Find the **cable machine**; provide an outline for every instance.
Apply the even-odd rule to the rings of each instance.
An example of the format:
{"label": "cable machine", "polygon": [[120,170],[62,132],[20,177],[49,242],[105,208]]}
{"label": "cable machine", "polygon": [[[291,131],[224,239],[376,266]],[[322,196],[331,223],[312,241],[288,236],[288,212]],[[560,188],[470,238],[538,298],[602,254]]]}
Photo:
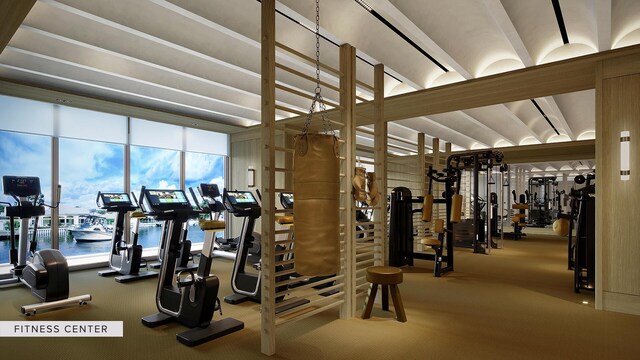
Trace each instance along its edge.
{"label": "cable machine", "polygon": [[[572,189],[570,193],[571,201],[571,210],[572,220],[569,226],[568,256],[569,268],[574,270],[574,288],[575,292],[580,292],[580,290],[595,290],[595,189],[595,174],[587,174],[586,176],[580,175],[576,176],[575,183],[579,185],[585,184],[583,188],[577,189]],[[573,237],[574,222],[576,232]]]}
{"label": "cable machine", "polygon": [[542,177],[532,177],[528,179],[529,209],[528,226],[533,227],[544,227],[552,224],[555,217],[553,213],[559,206],[559,198],[557,195],[557,176],[544,176]]}
{"label": "cable machine", "polygon": [[[430,260],[435,262],[434,271],[434,276],[438,277],[454,269],[454,254],[452,232],[453,223],[452,216],[452,200],[454,196],[454,189],[459,188],[460,172],[456,169],[445,169],[442,173],[435,171],[431,165],[426,173],[429,179],[428,192],[426,196],[412,197],[411,191],[405,187],[397,187],[392,190],[390,198],[389,245],[389,266],[413,266],[415,259]],[[421,212],[423,222],[432,222],[432,208],[434,204],[446,205],[446,229],[439,233],[437,241],[427,243],[422,239],[422,244],[434,248],[435,254],[414,251],[414,237],[425,235],[414,232],[413,219],[413,213]],[[432,192],[433,180],[445,184],[445,190],[440,198],[434,198]],[[423,208],[413,209],[413,204],[423,204]],[[444,261],[447,266],[441,266]]]}
{"label": "cable machine", "polygon": [[[474,253],[490,254],[491,248],[496,248],[497,244],[493,240],[493,233],[491,217],[492,215],[490,210],[493,206],[490,200],[490,188],[495,182],[491,172],[494,166],[502,163],[503,153],[496,151],[488,150],[482,151],[461,153],[452,155],[447,158],[447,172],[451,173],[467,171],[470,175],[472,184],[471,191],[471,208],[472,214],[471,218],[456,223],[453,227],[453,241],[456,246],[473,248]],[[486,187],[481,188],[480,183],[481,174],[486,178]],[[495,199],[497,203],[502,203],[504,193],[500,190],[499,200]],[[456,192],[461,202],[460,186],[457,187]],[[500,169],[502,173],[506,170],[506,164],[501,164]],[[484,192],[485,198],[480,197]]]}

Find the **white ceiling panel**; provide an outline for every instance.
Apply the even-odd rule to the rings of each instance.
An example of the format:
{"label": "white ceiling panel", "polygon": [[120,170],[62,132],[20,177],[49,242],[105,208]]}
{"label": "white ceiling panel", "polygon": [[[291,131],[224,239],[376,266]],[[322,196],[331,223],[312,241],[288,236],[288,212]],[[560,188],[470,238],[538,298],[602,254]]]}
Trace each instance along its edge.
{"label": "white ceiling panel", "polygon": [[[242,127],[256,124],[260,119],[260,2],[255,0],[110,0],[38,0],[0,56],[0,78],[27,84],[83,94],[93,97],[156,109]],[[357,49],[357,79],[367,84],[373,84],[373,64],[385,64],[385,95],[390,96],[623,46],[640,43],[640,0],[559,0],[569,42],[564,44],[551,0],[322,0],[320,4],[321,62],[339,68],[339,46],[347,42]],[[392,136],[415,142],[419,132],[424,132],[429,146],[434,137],[450,143],[456,150],[594,138],[595,111],[593,90],[535,99],[553,126],[548,123],[538,109],[528,100],[405,120],[390,124],[389,131]],[[282,0],[277,3],[276,25],[278,41],[307,56],[315,59],[315,0]],[[277,90],[278,105],[294,111],[277,110],[278,119],[309,111],[310,99]],[[307,95],[313,95],[315,83],[277,69],[277,83]],[[295,70],[314,76],[315,65],[278,48],[277,62]],[[340,93],[325,86],[322,95],[333,104],[338,102]],[[322,80],[337,87],[338,75],[322,70]],[[372,91],[359,83],[356,94],[363,99],[372,99]]]}

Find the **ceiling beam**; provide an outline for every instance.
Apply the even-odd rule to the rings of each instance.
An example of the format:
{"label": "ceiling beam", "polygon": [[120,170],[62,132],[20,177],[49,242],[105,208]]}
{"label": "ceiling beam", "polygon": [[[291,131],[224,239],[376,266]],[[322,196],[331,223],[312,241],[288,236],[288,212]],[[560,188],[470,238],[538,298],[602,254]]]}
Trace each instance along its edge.
{"label": "ceiling beam", "polygon": [[595,140],[583,140],[570,142],[554,143],[508,147],[497,149],[504,154],[504,161],[508,164],[518,164],[537,163],[556,162],[587,159],[595,159]]}
{"label": "ceiling beam", "polygon": [[[481,122],[463,111],[456,111],[455,114],[476,125],[482,128],[487,131],[500,140],[503,140],[509,143],[513,146],[517,145],[517,141],[515,141],[507,136],[503,135],[497,131]],[[491,147],[492,147],[496,144],[492,144]]]}
{"label": "ceiling beam", "polygon": [[2,0],[0,3],[0,53],[2,53],[9,42],[37,0]]}
{"label": "ceiling beam", "polygon": [[611,0],[598,0],[594,2],[597,32],[598,50],[603,51],[610,50],[612,45],[611,42],[611,6],[612,8]]}
{"label": "ceiling beam", "polygon": [[[534,66],[535,64],[532,58],[509,16],[500,0],[484,0],[485,5],[503,33],[524,65],[528,67]],[[557,128],[561,126],[572,140],[576,140],[574,133],[567,122],[563,114],[560,110],[554,98],[550,96],[544,98],[545,99],[555,114],[560,126],[556,126],[559,124],[554,124]]]}
{"label": "ceiling beam", "polygon": [[500,0],[484,0],[484,4],[496,23],[511,45],[525,67],[530,67],[535,65],[535,64],[515,27]]}
{"label": "ceiling beam", "polygon": [[[248,116],[240,116],[227,112],[216,111],[209,108],[195,107],[185,104],[179,104],[179,106],[188,107],[213,114],[241,121],[243,126],[247,126],[259,120],[260,111],[254,108],[241,106],[230,102],[223,101],[201,94],[172,87],[157,83],[128,76],[62,59],[53,57],[10,46],[8,46],[7,50],[27,56],[36,58],[63,65],[72,67],[77,69],[76,74],[80,74],[82,70],[108,76],[141,85],[156,88],[206,101],[211,103],[234,108],[246,112]],[[44,74],[37,70],[13,66],[13,69],[27,71],[33,70],[33,73]],[[120,92],[117,88],[101,86],[102,89],[111,91]],[[57,76],[57,78],[74,82],[82,80],[73,79]],[[142,98],[146,96],[143,94],[135,94]],[[254,113],[251,118],[248,113]],[[154,100],[162,100],[155,97]],[[225,121],[222,119],[214,119],[216,120]],[[171,102],[175,105],[178,102]],[[2,64],[2,66],[9,65],[7,64]],[[211,106],[215,109],[215,105]]]}
{"label": "ceiling beam", "polygon": [[466,79],[471,79],[473,76],[444,50],[439,46],[417,26],[388,0],[369,0],[368,3],[375,11],[388,17],[394,20],[394,25],[404,30],[403,32],[412,35],[412,39],[420,43],[421,47],[426,48],[428,53],[441,62],[443,62]]}
{"label": "ceiling beam", "polygon": [[[595,87],[595,70],[598,63],[605,60],[628,56],[640,56],[640,44],[619,49],[607,51],[517,70],[509,72],[417,91],[385,98],[385,121],[391,121],[485,106],[591,89]],[[371,102],[366,102],[358,105],[358,113],[371,116],[373,109]]]}
{"label": "ceiling beam", "polygon": [[[519,126],[527,131],[530,135],[536,139],[541,143],[545,143],[541,137],[528,126],[510,109],[504,104],[499,104],[499,105],[514,122],[514,123],[519,124]],[[518,144],[515,145],[519,145],[519,142]]]}
{"label": "ceiling beam", "polygon": [[[385,15],[389,18],[394,20],[394,25],[402,29],[404,33],[410,34],[420,45],[436,58],[441,60],[464,78],[468,80],[473,78],[473,75],[461,65],[416,25],[403,13],[388,0],[371,0],[367,3],[378,12]],[[503,135],[499,134],[497,130],[490,127],[476,119],[465,113],[461,112],[457,114],[462,116],[466,119],[488,130],[499,137],[504,139],[515,146],[514,142]],[[518,122],[526,127],[523,121],[515,115],[510,117],[511,119]]]}
{"label": "ceiling beam", "polygon": [[577,140],[575,134],[569,125],[566,120],[561,110],[558,106],[553,96],[548,96],[543,98],[545,99],[551,109],[554,113],[557,120],[565,131],[567,136],[573,141]]}

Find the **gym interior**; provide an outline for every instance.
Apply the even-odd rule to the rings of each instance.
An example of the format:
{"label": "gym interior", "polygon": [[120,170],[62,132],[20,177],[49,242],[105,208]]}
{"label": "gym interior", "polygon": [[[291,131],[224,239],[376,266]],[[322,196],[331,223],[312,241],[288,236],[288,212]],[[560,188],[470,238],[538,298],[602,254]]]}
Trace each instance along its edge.
{"label": "gym interior", "polygon": [[0,201],[0,344],[8,355],[104,359],[124,356],[245,359],[460,359],[548,359],[637,358],[640,328],[639,191],[640,2],[629,0],[570,1],[566,0],[401,1],[395,0],[244,0],[240,1],[124,0],[5,0],[0,5],[0,171],[3,180]]}

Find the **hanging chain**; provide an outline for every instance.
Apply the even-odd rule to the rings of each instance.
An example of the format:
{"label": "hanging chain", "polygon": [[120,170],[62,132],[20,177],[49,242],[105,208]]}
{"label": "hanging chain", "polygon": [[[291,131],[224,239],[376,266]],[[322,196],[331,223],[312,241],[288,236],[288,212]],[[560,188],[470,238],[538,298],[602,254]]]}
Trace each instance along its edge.
{"label": "hanging chain", "polygon": [[321,92],[320,69],[320,24],[319,26],[320,15],[319,0],[316,0],[316,29],[315,33],[316,41],[316,84],[315,93],[303,129],[303,134],[307,134],[317,104],[320,111],[324,133],[328,133],[331,132],[335,137],[335,132],[329,120],[325,118],[326,107]]}

